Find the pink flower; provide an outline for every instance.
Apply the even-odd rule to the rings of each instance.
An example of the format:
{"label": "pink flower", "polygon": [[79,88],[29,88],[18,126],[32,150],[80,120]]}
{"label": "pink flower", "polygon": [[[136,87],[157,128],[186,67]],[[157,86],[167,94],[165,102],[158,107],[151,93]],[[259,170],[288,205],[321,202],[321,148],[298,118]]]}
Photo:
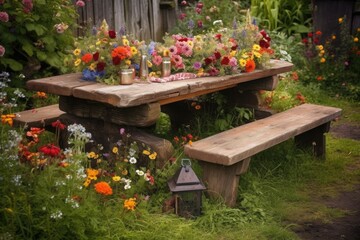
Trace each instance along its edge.
{"label": "pink flower", "polygon": [[162,57],[158,55],[154,55],[156,56],[153,56],[152,60],[155,65],[158,66],[162,63]]}
{"label": "pink flower", "polygon": [[1,44],[0,46],[0,57],[3,57],[5,53],[5,49]]}
{"label": "pink flower", "polygon": [[185,56],[190,57],[192,55],[192,51],[191,47],[187,44],[183,44],[185,45],[183,46],[181,51]]}
{"label": "pink flower", "polygon": [[169,49],[170,54],[173,55],[177,54],[177,52],[178,52],[176,47],[175,46],[171,46]]}
{"label": "pink flower", "polygon": [[28,13],[33,9],[33,5],[32,0],[23,0],[22,2],[24,6],[24,12]]}
{"label": "pink flower", "polygon": [[76,6],[83,7],[85,6],[85,2],[81,0],[79,0],[76,2]]}
{"label": "pink flower", "polygon": [[237,66],[237,62],[238,62],[236,58],[234,57],[230,58],[229,66],[230,65],[232,67],[236,67]]}
{"label": "pink flower", "polygon": [[182,57],[178,55],[174,55],[172,59],[172,60],[175,64],[177,66],[182,64],[183,62]]}
{"label": "pink flower", "polygon": [[0,21],[4,22],[8,22],[9,21],[9,17],[7,12],[0,12]]}
{"label": "pink flower", "polygon": [[181,13],[179,16],[180,21],[181,20],[184,20],[186,18],[186,14],[185,13]]}

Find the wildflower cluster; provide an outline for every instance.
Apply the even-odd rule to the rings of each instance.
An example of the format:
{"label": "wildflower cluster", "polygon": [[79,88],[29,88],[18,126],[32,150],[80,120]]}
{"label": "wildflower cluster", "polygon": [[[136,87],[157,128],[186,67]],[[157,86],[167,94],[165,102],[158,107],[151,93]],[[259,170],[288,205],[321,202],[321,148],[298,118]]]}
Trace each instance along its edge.
{"label": "wildflower cluster", "polygon": [[305,59],[304,66],[299,69],[298,73],[301,80],[306,83],[317,83],[325,89],[331,90],[337,94],[343,94],[358,99],[360,94],[360,88],[358,84],[358,77],[359,71],[357,66],[360,62],[359,40],[360,30],[358,28],[352,36],[346,24],[346,17],[337,19],[339,26],[339,36],[332,34],[326,39],[323,38],[321,30],[319,31],[308,33],[306,37],[302,39]]}
{"label": "wildflower cluster", "polygon": [[69,60],[69,64],[73,64],[73,69],[77,71],[82,71],[84,81],[85,80],[94,81],[101,78],[115,78],[120,70],[130,68],[139,69],[140,48],[143,43],[136,40],[129,40],[125,34],[125,31],[122,29],[118,32],[109,29],[108,25],[105,20],[104,20],[98,29],[94,28],[91,36],[83,39],[79,39],[75,44],[77,48],[73,50],[73,54]]}

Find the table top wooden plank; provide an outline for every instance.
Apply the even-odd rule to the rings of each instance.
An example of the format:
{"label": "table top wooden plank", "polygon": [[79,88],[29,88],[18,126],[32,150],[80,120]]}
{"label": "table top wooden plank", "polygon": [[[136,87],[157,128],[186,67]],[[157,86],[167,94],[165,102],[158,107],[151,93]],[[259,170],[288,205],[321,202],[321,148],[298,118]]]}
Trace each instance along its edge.
{"label": "table top wooden plank", "polygon": [[271,60],[271,67],[263,70],[255,70],[254,72],[214,77],[206,77],[174,81],[165,83],[138,82],[131,85],[108,85],[95,82],[82,81],[80,73],[63,75],[54,77],[33,80],[27,81],[27,87],[31,90],[42,91],[58,95],[69,96],[106,103],[119,107],[126,107],[137,106],[142,104],[161,101],[166,102],[176,101],[188,96],[197,96],[206,92],[210,92],[232,87],[237,84],[267,77],[287,72],[292,69],[293,64],[279,60]]}
{"label": "table top wooden plank", "polygon": [[291,109],[251,123],[211,136],[205,139],[193,142],[192,146],[186,145],[184,150],[186,155],[192,158],[214,163],[225,165],[231,165],[239,161],[252,156],[259,152],[269,148],[275,145],[316,127],[328,122],[340,116],[342,110],[338,108],[309,104],[304,104]]}

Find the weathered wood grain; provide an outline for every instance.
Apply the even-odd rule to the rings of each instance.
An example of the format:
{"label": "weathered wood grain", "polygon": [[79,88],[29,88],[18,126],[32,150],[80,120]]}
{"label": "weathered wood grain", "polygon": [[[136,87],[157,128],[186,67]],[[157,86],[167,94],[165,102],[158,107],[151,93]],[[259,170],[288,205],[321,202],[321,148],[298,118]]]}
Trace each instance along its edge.
{"label": "weathered wood grain", "polygon": [[311,104],[304,104],[291,109],[251,123],[223,132],[195,142],[191,145],[186,145],[184,149],[186,155],[192,158],[228,166],[254,155],[277,144],[329,122],[341,115],[341,109],[337,108],[322,106]]}
{"label": "weathered wood grain", "polygon": [[60,96],[59,101],[59,105],[60,109],[67,113],[80,117],[100,119],[117,124],[122,125],[142,127],[146,127],[155,124],[157,120],[160,116],[161,109],[159,103],[152,103],[126,108],[118,108],[111,105],[101,103],[89,100],[86,100],[72,97]]}
{"label": "weathered wood grain", "polygon": [[[32,80],[27,82],[27,87],[31,90],[42,91],[58,95],[71,96],[84,99],[97,101],[110,104],[117,107],[127,107],[141,105],[147,103],[160,101],[171,102],[204,94],[204,90],[208,93],[217,91],[220,89],[230,88],[238,84],[255,80],[261,78],[271,77],[281,73],[287,72],[291,70],[293,65],[287,62],[274,59],[271,63],[271,68],[263,70],[259,70],[249,73],[245,73],[216,77],[207,77],[175,81],[166,83],[137,83],[130,85],[121,85],[111,86],[103,84],[91,82],[81,81],[79,74],[69,74],[65,76],[60,76],[44,79]],[[173,100],[170,99],[177,98]]]}

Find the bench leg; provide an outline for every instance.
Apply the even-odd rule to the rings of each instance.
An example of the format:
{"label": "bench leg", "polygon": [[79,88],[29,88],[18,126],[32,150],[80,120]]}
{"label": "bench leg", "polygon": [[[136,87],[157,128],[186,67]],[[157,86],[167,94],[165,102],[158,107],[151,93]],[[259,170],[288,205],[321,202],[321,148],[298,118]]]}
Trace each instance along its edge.
{"label": "bench leg", "polygon": [[208,189],[207,191],[210,197],[215,198],[222,197],[224,201],[229,207],[233,207],[236,203],[239,181],[240,175],[246,172],[248,168],[250,161],[250,157],[233,165],[229,166],[225,166],[217,164],[199,161],[201,166],[203,169],[203,180]]}
{"label": "bench leg", "polygon": [[326,137],[324,134],[329,131],[330,127],[330,122],[329,122],[308,131],[295,137],[295,142],[298,147],[303,148],[312,148],[313,150],[313,154],[317,157],[325,158],[326,148]]}

